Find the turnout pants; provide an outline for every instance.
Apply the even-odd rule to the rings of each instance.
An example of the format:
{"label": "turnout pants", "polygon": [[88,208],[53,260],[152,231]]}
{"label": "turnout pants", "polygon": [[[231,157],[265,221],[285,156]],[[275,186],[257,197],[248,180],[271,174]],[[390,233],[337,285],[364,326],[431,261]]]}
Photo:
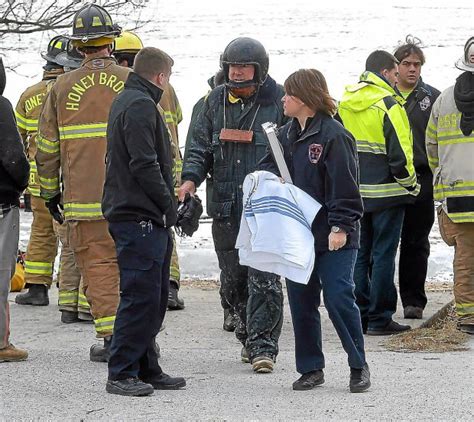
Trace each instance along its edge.
{"label": "turnout pants", "polygon": [[73,250],[76,264],[82,274],[84,292],[90,307],[94,320],[97,338],[112,336],[119,299],[119,274],[115,246],[108,230],[108,223],[104,220],[93,220],[91,221],[69,221],[70,235],[70,244]]}
{"label": "turnout pants", "polygon": [[302,374],[324,368],[325,362],[322,347],[321,322],[319,309],[321,289],[323,292],[324,304],[348,357],[348,363],[351,368],[362,368],[366,362],[360,313],[355,302],[354,292],[353,271],[357,253],[356,249],[344,249],[346,250],[330,251],[316,254],[314,269],[307,286],[287,279],[287,290],[295,337],[295,350],[297,371]]}
{"label": "turnout pants", "polygon": [[234,309],[239,319],[235,332],[237,338],[247,349],[250,359],[262,355],[276,357],[278,353],[278,340],[280,336],[283,320],[283,293],[279,276],[266,272],[259,271],[239,264],[238,250],[234,248],[239,229],[239,223],[236,217],[221,219],[214,219],[212,229],[214,244],[221,272],[221,293],[230,308]]}
{"label": "turnout pants", "polygon": [[395,263],[396,253],[400,239],[402,224],[404,216],[404,206],[399,206],[379,211],[365,213],[361,220],[360,249],[358,253],[354,271],[355,293],[357,303],[361,313],[363,328],[369,327],[376,329],[385,327],[391,320],[396,310],[397,300],[397,291],[394,283]]}
{"label": "turnout pants", "polygon": [[57,237],[53,227],[53,219],[45,204],[45,202],[42,198],[31,195],[31,206],[33,214],[33,221],[31,227],[30,237],[27,249],[25,264],[25,282],[28,284],[43,284],[51,287],[53,274],[54,262],[57,254],[58,242]]}
{"label": "turnout pants", "polygon": [[173,247],[170,268],[170,281],[174,283],[179,290],[180,287],[180,270],[178,256],[176,246],[176,241],[175,236],[173,231],[172,235]]}
{"label": "turnout pants", "polygon": [[4,213],[0,206],[0,349],[6,348],[9,345],[10,323],[8,296],[10,289],[10,281],[14,274],[18,251],[19,233],[19,209],[14,207]]}
{"label": "turnout pants", "polygon": [[440,206],[438,210],[438,218],[440,233],[445,243],[450,246],[454,246],[455,250],[453,265],[454,275],[454,294],[456,306],[456,311],[460,323],[469,324],[474,324],[474,223],[453,223]]}
{"label": "turnout pants", "polygon": [[159,366],[154,344],[154,340],[162,324],[167,307],[169,286],[170,265],[173,243],[169,230],[158,226],[150,222],[141,222],[128,221],[124,222],[111,222],[109,228],[116,245],[118,264],[120,271],[120,302],[117,314],[111,348],[111,353],[108,365],[110,380],[117,380],[132,377],[138,377],[145,380],[160,374],[162,370]]}
{"label": "turnout pants", "polygon": [[406,206],[401,236],[399,266],[399,285],[401,300],[404,308],[408,306],[414,306],[424,309],[427,302],[427,298],[425,292],[425,286],[430,250],[429,235],[434,222],[434,201],[430,199],[417,202]]}
{"label": "turnout pants", "polygon": [[76,264],[73,251],[70,245],[69,235],[70,229],[68,222],[66,222],[61,225],[54,221],[54,228],[62,245],[60,258],[59,281],[59,298],[58,302],[60,311],[66,311],[77,312],[88,315],[90,314],[90,306],[87,300],[84,292],[82,279],[80,271]]}

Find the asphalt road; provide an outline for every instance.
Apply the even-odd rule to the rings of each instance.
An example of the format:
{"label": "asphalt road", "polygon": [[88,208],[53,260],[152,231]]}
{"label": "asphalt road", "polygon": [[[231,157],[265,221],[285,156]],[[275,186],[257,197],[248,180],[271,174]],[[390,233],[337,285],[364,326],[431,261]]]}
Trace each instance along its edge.
{"label": "asphalt road", "polygon": [[[387,351],[381,344],[383,338],[366,337],[367,355],[372,374],[372,387],[367,393],[351,394],[348,390],[349,370],[346,357],[324,309],[322,313],[326,367],[325,372],[326,384],[311,391],[293,392],[290,384],[299,376],[295,370],[292,326],[287,305],[277,364],[272,374],[253,374],[250,365],[240,362],[240,346],[233,334],[222,331],[221,313],[217,289],[183,287],[182,293],[187,309],[168,313],[165,322],[166,328],[158,335],[162,353],[161,365],[167,373],[186,377],[188,386],[182,391],[157,391],[151,397],[131,398],[112,395],[105,392],[107,365],[88,361],[88,348],[95,340],[92,326],[80,324],[62,325],[57,306],[57,289],[53,288],[50,295],[52,304],[46,307],[27,307],[14,304],[14,293],[10,296],[12,320],[12,343],[29,350],[30,358],[23,363],[0,363],[0,420],[264,420],[450,420],[463,421],[474,420],[474,340],[470,340],[470,350],[463,352],[441,353],[399,353]],[[436,292],[429,295],[428,317],[451,299],[451,292]]]}

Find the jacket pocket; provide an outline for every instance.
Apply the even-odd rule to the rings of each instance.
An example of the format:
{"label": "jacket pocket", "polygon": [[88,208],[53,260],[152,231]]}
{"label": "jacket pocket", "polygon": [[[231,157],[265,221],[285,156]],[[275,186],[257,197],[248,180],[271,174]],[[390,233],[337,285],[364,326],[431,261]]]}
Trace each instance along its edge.
{"label": "jacket pocket", "polygon": [[210,201],[209,206],[207,210],[208,215],[213,218],[227,218],[231,216],[232,215],[233,201],[228,201],[220,202]]}

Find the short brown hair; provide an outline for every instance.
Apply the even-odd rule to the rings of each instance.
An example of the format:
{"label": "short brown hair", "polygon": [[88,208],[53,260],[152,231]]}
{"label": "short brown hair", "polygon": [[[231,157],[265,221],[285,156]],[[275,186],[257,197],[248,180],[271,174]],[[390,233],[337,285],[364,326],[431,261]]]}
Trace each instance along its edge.
{"label": "short brown hair", "polygon": [[335,114],[337,109],[335,100],[329,94],[326,80],[321,72],[315,69],[300,69],[289,76],[285,81],[284,86],[286,94],[292,96],[299,98],[306,106],[316,112],[322,112],[331,116]]}
{"label": "short brown hair", "polygon": [[133,69],[137,74],[147,79],[151,78],[157,74],[162,73],[169,72],[174,63],[173,59],[165,52],[155,47],[145,47],[139,51],[135,58]]}
{"label": "short brown hair", "polygon": [[416,54],[421,62],[421,65],[424,65],[425,61],[425,57],[423,52],[420,46],[422,43],[420,39],[415,37],[411,35],[407,35],[405,40],[405,44],[400,45],[395,51],[394,55],[400,63],[407,57],[412,54]]}

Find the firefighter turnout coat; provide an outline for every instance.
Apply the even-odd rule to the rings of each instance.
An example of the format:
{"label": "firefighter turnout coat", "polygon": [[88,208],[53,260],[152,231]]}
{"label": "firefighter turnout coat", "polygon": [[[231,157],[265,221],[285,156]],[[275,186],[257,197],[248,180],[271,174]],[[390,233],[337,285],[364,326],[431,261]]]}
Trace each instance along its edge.
{"label": "firefighter turnout coat", "polygon": [[46,94],[51,85],[58,75],[64,73],[62,69],[47,71],[43,72],[43,80],[28,88],[22,93],[15,109],[15,113],[18,129],[22,138],[30,165],[30,175],[28,189],[32,196],[40,197],[40,192],[35,159],[36,149],[36,138],[38,130],[38,121],[42,105]]}
{"label": "firefighter turnout coat", "polygon": [[453,223],[465,223],[474,222],[474,131],[468,137],[463,134],[460,127],[461,113],[456,106],[454,98],[454,85],[442,93],[433,106],[426,133],[426,145],[429,164],[433,172],[434,178],[434,199],[442,202],[443,209]]}
{"label": "firefighter turnout coat", "polygon": [[36,158],[40,185],[41,195],[46,201],[60,193],[60,166],[63,185],[64,216],[66,220],[102,220],[101,203],[105,174],[106,130],[110,105],[117,94],[123,90],[124,84],[130,70],[116,64],[112,57],[86,59],[80,68],[59,77],[45,100],[39,126]]}

